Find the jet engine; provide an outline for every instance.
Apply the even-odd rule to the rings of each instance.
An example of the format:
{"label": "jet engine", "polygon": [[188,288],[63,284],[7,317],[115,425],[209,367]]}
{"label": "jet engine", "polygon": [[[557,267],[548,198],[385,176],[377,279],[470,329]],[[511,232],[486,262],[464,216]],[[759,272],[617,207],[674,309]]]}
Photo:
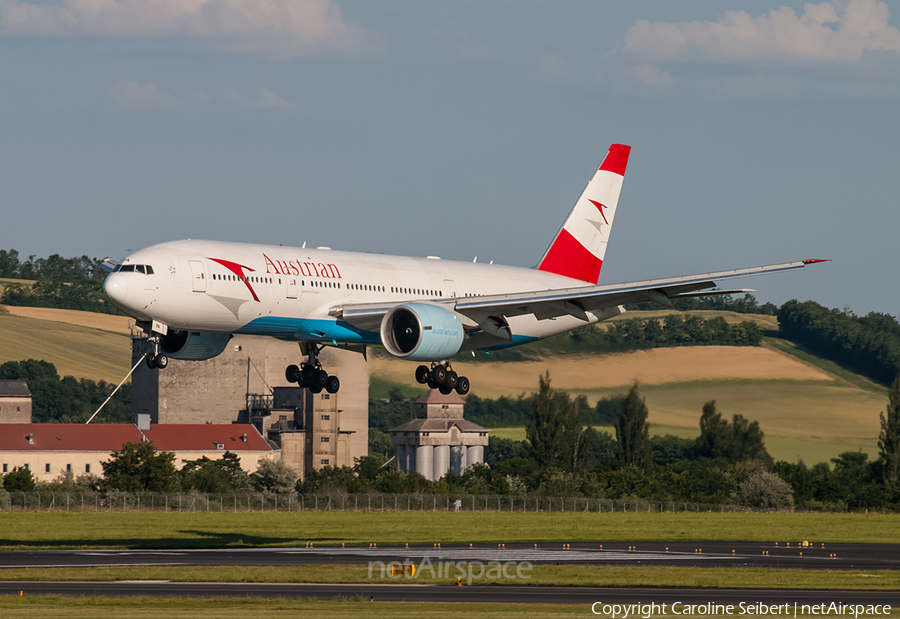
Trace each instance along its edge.
{"label": "jet engine", "polygon": [[231,334],[223,333],[171,330],[160,339],[160,352],[169,357],[182,360],[204,360],[212,358],[223,352],[231,338]]}
{"label": "jet engine", "polygon": [[381,340],[386,350],[395,357],[420,361],[437,361],[448,359],[458,352],[464,340],[464,330],[460,319],[452,312],[440,306],[426,303],[409,303],[392,308],[382,319],[380,330]]}

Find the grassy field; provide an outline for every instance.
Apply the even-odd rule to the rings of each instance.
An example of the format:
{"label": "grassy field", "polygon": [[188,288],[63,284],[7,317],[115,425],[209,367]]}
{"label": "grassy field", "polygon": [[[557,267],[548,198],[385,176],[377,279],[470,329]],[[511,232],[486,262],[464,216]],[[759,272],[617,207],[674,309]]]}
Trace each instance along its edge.
{"label": "grassy field", "polygon": [[397,544],[539,542],[720,540],[778,542],[802,540],[821,542],[900,543],[900,515],[872,514],[627,513],[514,513],[468,512],[401,512],[203,513],[123,512],[75,513],[55,512],[21,513],[0,513],[0,549],[103,548],[207,548],[261,546],[295,546],[309,542],[328,545]]}
{"label": "grassy field", "polygon": [[[25,360],[31,358],[42,359],[54,364],[61,376],[69,375],[95,380],[103,380],[117,384],[127,373],[130,368],[130,340],[127,334],[54,320],[48,320],[11,314],[18,308],[9,308],[9,313],[0,314],[0,362]],[[104,323],[110,316],[89,314],[89,316],[98,316],[98,323]],[[71,312],[74,319],[85,312]],[[66,310],[47,310],[53,312],[69,312]]]}
{"label": "grassy field", "polygon": [[58,596],[26,596],[0,598],[0,617],[7,619],[42,619],[53,618],[76,619],[93,619],[99,616],[155,619],[162,616],[168,619],[245,618],[252,613],[268,619],[293,618],[307,616],[322,619],[342,619],[359,614],[371,619],[418,619],[422,617],[486,617],[503,619],[571,617],[577,615],[584,616],[586,609],[580,605],[520,604],[476,604],[463,602],[450,604],[391,602],[370,602],[365,599],[329,601],[303,600],[266,600],[251,598],[218,599],[214,600],[175,598],[104,598],[98,597],[70,598]]}

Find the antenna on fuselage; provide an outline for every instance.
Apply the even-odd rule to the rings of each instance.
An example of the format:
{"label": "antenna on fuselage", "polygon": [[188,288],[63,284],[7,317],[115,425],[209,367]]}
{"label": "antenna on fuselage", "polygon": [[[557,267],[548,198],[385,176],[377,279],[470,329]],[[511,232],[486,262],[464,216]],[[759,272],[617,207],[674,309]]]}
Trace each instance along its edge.
{"label": "antenna on fuselage", "polygon": [[306,241],[303,242],[305,243],[303,243],[301,248],[304,249],[306,248]]}
{"label": "antenna on fuselage", "polygon": [[475,256],[474,260],[473,258],[473,263],[476,263],[477,261],[477,256]]}

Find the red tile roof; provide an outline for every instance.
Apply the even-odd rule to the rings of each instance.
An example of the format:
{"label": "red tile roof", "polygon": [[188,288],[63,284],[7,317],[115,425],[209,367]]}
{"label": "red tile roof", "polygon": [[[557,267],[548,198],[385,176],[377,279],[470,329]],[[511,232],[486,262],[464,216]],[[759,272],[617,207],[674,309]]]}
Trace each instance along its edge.
{"label": "red tile roof", "polygon": [[[107,453],[121,449],[125,442],[138,442],[142,440],[141,434],[134,425],[130,424],[33,424],[0,424],[0,451],[99,451]],[[32,434],[32,443],[28,439],[28,434]]]}
{"label": "red tile roof", "polygon": [[[248,451],[271,451],[270,447],[252,424],[154,424],[149,431],[144,431],[144,435],[161,451],[215,451],[221,449],[216,445],[222,445],[221,450],[237,452]],[[246,433],[247,443],[241,439]]]}
{"label": "red tile roof", "polygon": [[[120,450],[125,442],[140,442],[144,438],[133,424],[0,424],[0,451],[77,451],[110,452]],[[222,445],[221,451],[271,451],[271,447],[251,424],[155,424],[143,434],[161,451],[218,451],[217,443]],[[241,439],[246,432],[247,444]],[[32,442],[28,442],[31,434]]]}

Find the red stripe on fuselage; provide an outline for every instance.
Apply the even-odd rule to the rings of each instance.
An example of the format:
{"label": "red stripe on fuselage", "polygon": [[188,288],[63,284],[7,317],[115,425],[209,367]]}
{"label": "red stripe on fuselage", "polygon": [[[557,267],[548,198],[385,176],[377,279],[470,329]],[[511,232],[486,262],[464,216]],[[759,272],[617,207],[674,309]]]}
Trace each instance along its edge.
{"label": "red stripe on fuselage", "polygon": [[597,284],[602,264],[602,260],[593,255],[584,247],[567,231],[563,228],[537,269]]}
{"label": "red stripe on fuselage", "polygon": [[207,258],[210,260],[222,265],[237,276],[246,286],[250,292],[254,301],[259,302],[259,299],[254,290],[250,284],[248,277],[244,274],[243,269],[245,269],[253,273],[254,269],[227,260],[212,258]]}
{"label": "red stripe on fuselage", "polygon": [[624,176],[625,170],[626,169],[631,148],[630,146],[619,144],[613,144],[610,148],[608,154],[602,163],[599,169],[609,171]]}

